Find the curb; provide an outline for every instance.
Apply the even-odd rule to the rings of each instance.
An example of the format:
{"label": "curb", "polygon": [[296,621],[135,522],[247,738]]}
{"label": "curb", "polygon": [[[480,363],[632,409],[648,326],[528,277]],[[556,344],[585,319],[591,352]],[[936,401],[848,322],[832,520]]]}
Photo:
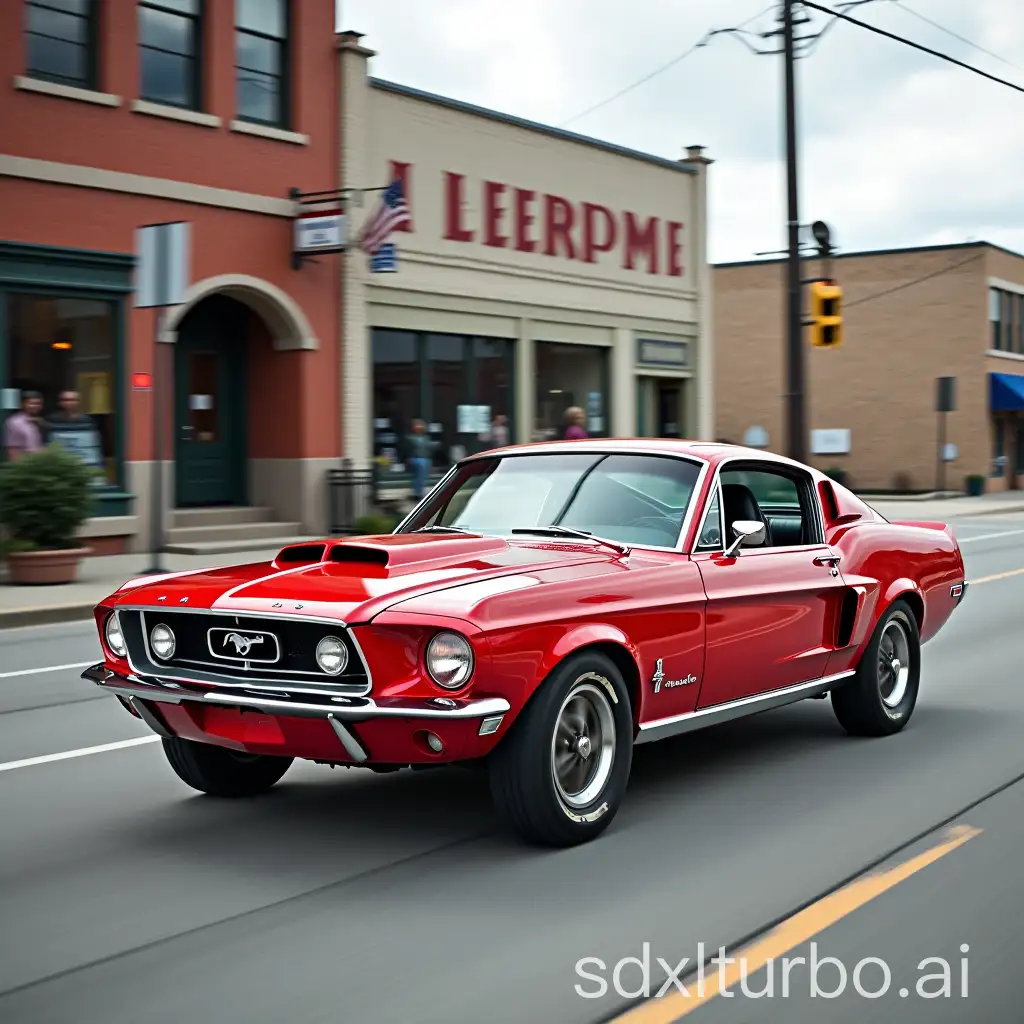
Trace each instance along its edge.
{"label": "curb", "polygon": [[95,607],[100,601],[84,603],[31,607],[0,611],[0,630],[18,628],[29,626],[85,621],[92,620]]}

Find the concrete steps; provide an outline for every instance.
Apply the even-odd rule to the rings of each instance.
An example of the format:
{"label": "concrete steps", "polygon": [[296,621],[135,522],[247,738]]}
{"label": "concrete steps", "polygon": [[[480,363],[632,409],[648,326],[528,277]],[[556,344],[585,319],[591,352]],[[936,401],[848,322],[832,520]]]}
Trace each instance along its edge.
{"label": "concrete steps", "polygon": [[271,509],[258,507],[223,507],[219,508],[184,509],[173,511],[164,549],[168,553],[205,555],[275,549],[307,538],[302,534],[302,523],[275,521]]}

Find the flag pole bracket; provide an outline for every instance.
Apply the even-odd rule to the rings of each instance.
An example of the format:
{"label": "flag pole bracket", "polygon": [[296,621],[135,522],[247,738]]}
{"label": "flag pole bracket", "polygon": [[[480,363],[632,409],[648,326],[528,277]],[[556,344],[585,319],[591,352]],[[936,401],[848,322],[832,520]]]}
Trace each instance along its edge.
{"label": "flag pole bracket", "polygon": [[[343,220],[351,206],[363,206],[363,196],[369,193],[386,192],[390,185],[365,188],[349,188],[304,192],[295,186],[289,189],[288,198],[294,205],[293,221],[297,222],[313,217],[319,212],[328,217],[333,214]],[[291,268],[297,271],[307,262],[316,262],[314,257],[320,254],[346,251],[349,247],[344,237],[343,230],[338,228],[338,244],[325,243],[310,249],[301,249],[297,243],[297,237],[293,236],[293,247],[291,255]]]}

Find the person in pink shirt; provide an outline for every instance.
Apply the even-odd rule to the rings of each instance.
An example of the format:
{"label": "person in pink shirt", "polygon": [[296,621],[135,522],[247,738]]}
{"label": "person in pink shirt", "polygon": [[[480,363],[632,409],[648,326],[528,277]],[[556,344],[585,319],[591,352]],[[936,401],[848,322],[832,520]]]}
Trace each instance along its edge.
{"label": "person in pink shirt", "polygon": [[25,392],[22,397],[21,410],[7,418],[4,429],[4,445],[7,459],[12,462],[16,461],[26,454],[41,450],[44,445],[40,421],[43,403],[42,396],[36,392]]}
{"label": "person in pink shirt", "polygon": [[585,439],[589,436],[583,425],[585,422],[585,414],[583,409],[574,405],[565,411],[565,427],[563,435],[563,439],[568,440]]}

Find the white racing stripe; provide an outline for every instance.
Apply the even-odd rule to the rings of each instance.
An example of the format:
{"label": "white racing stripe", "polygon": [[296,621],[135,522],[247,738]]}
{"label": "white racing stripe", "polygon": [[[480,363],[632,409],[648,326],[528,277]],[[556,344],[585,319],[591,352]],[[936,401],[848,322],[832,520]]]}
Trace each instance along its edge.
{"label": "white racing stripe", "polygon": [[41,674],[79,669],[88,667],[96,663],[101,659],[98,657],[94,659],[86,662],[34,668],[0,673],[0,679],[12,678],[22,676]]}
{"label": "white racing stripe", "polygon": [[152,743],[159,741],[159,736],[151,735],[94,746],[18,760],[4,763],[0,763],[0,772],[38,765],[95,754],[129,748]]}

